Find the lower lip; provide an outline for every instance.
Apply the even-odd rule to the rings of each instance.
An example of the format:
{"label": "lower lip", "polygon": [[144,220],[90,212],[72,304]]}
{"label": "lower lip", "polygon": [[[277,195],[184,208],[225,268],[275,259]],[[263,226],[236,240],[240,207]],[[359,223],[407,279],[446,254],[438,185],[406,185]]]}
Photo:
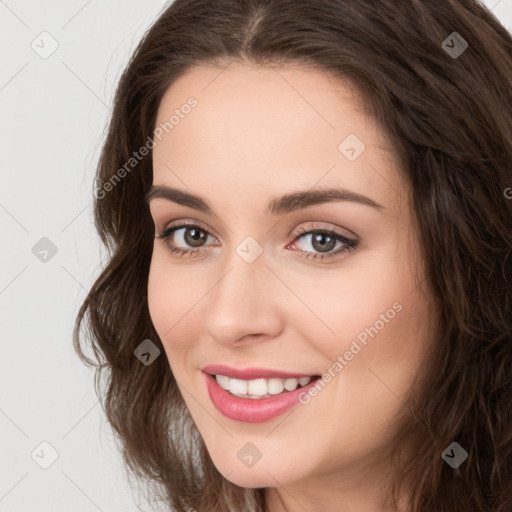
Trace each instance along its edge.
{"label": "lower lip", "polygon": [[312,380],[310,383],[293,391],[289,391],[266,398],[256,399],[237,397],[221,387],[214,376],[205,373],[206,383],[210,398],[216,408],[225,416],[233,420],[250,423],[258,423],[268,421],[279,416],[291,408],[299,403],[299,395],[305,392],[307,393],[310,386],[314,385],[317,379]]}

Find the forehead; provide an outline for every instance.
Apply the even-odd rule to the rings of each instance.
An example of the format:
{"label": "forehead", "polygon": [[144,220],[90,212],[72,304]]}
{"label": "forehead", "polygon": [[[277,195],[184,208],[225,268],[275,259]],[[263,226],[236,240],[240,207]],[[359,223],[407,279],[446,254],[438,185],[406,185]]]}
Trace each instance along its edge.
{"label": "forehead", "polygon": [[[174,115],[173,126],[154,147],[154,183],[178,183],[176,175],[186,176],[187,184],[199,188],[207,176],[209,186],[214,175],[216,187],[233,187],[236,181],[256,190],[273,183],[280,191],[291,186],[312,188],[317,182],[323,186],[343,185],[363,190],[390,173],[393,165],[393,151],[385,142],[380,131],[373,121],[364,114],[362,102],[356,90],[350,83],[337,80],[322,72],[299,66],[257,66],[231,62],[227,67],[199,66],[193,68],[174,82],[166,92],[159,106],[155,127],[162,126]],[[353,161],[343,151],[354,145],[359,156]],[[198,102],[194,108],[182,108],[192,96]],[[170,174],[169,167],[177,172]]]}
{"label": "forehead", "polygon": [[348,129],[362,133],[368,130],[368,120],[359,110],[360,103],[355,91],[348,82],[335,81],[324,73],[298,66],[257,66],[231,62],[227,67],[199,66],[193,68],[176,80],[163,97],[159,107],[156,124],[162,124],[193,95],[199,103],[187,122],[175,127],[170,136],[176,139],[189,135],[191,130],[205,142],[219,142],[218,138],[228,138],[234,145],[241,141],[246,150],[262,141],[269,142],[287,139],[292,141],[300,139],[325,140],[326,145],[334,141]]}

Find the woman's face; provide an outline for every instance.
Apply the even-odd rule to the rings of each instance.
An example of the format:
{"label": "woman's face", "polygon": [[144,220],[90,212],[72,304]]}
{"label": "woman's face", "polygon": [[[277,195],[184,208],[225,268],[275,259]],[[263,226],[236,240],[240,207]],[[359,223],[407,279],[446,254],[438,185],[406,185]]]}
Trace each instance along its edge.
{"label": "woman's face", "polygon": [[[257,67],[233,63],[226,69],[196,66],[168,89],[158,111],[156,128],[168,122],[160,141],[155,139],[153,193],[149,203],[157,235],[172,227],[166,239],[155,238],[148,288],[150,314],[183,397],[216,467],[227,479],[242,487],[286,487],[291,494],[335,477],[338,487],[370,486],[376,479],[376,462],[396,430],[403,398],[420,370],[422,356],[432,340],[428,295],[422,291],[423,265],[418,256],[417,231],[409,210],[409,188],[399,175],[392,149],[386,145],[377,127],[362,113],[350,87],[329,79],[326,75],[300,67]],[[320,380],[298,381],[299,376],[324,376]],[[188,253],[171,252],[174,247]],[[301,381],[305,386],[293,391]]]}

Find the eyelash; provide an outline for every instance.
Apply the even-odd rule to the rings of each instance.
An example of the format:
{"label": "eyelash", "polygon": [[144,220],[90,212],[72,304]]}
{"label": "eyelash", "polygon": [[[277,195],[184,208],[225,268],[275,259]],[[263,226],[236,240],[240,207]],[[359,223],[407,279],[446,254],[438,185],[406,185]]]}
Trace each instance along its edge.
{"label": "eyelash", "polygon": [[[341,254],[350,252],[354,250],[358,247],[359,241],[347,237],[333,230],[325,228],[317,228],[315,227],[308,229],[300,227],[294,235],[293,243],[305,235],[312,234],[319,234],[330,235],[337,241],[344,243],[346,245],[333,252],[326,254],[298,250],[302,257],[306,259],[322,260],[329,259]],[[174,232],[184,228],[195,228],[204,233],[211,236],[208,231],[195,224],[190,223],[188,224],[182,224],[166,228],[163,232],[158,234],[157,238],[166,241],[171,254],[180,254],[182,257],[188,254],[190,258],[198,254],[206,252],[208,249],[203,248],[189,249],[185,249],[178,247],[171,246],[169,240],[170,237]],[[302,254],[306,254],[304,257]]]}

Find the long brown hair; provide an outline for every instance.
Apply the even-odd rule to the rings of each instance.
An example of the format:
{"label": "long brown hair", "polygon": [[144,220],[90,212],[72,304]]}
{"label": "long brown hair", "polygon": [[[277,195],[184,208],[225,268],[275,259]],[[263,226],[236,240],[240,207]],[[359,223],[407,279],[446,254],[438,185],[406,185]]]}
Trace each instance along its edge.
{"label": "long brown hair", "polygon": [[[85,364],[96,366],[96,390],[101,394],[106,416],[121,440],[125,462],[138,478],[148,480],[170,508],[179,511],[264,511],[264,489],[243,489],[229,482],[216,470],[186,407],[165,356],[145,367],[134,355],[134,349],[147,338],[164,351],[150,319],[147,300],[147,282],[155,230],[144,197],[152,182],[152,153],[123,173],[117,172],[152,135],[160,101],[167,88],[190,67],[206,63],[224,66],[236,60],[259,64],[300,63],[354,84],[364,98],[366,110],[378,123],[395,150],[403,177],[412,187],[412,204],[433,301],[439,306],[438,332],[420,394],[411,395],[409,405],[421,421],[409,421],[396,435],[396,447],[413,433],[419,441],[410,459],[390,462],[390,500],[406,484],[411,491],[410,512],[486,511],[508,512],[512,510],[512,131],[512,37],[489,10],[475,0],[178,0],[166,7],[139,44],[120,80],[96,176],[95,223],[109,254],[108,262],[89,292],[79,312],[74,330],[74,346]],[[440,456],[454,440],[467,451],[469,458],[455,470]],[[85,354],[86,346],[92,348],[94,359]]]}

